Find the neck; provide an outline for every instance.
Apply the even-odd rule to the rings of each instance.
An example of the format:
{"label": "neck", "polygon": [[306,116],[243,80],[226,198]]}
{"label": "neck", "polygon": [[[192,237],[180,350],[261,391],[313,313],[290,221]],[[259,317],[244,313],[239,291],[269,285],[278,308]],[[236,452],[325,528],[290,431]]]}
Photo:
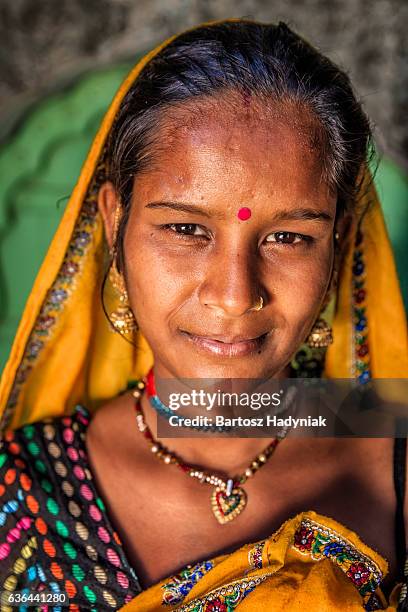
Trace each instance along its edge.
{"label": "neck", "polygon": [[166,420],[158,414],[151,405],[146,393],[140,399],[146,422],[155,438],[171,452],[175,454],[184,462],[205,470],[224,474],[229,477],[233,477],[245,470],[254,458],[267,446],[271,439],[267,438],[244,438],[230,437],[226,434],[217,435],[197,432],[192,433],[190,429],[180,428],[180,435],[185,432],[185,437],[165,437],[157,435],[157,425],[159,421],[166,426]]}

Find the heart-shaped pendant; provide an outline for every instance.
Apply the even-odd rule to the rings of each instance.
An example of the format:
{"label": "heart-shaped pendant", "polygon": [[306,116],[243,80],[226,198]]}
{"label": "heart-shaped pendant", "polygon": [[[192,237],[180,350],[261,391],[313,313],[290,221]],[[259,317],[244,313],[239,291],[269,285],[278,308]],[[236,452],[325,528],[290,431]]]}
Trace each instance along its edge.
{"label": "heart-shaped pendant", "polygon": [[214,490],[211,497],[211,505],[215,516],[220,524],[224,524],[232,520],[241,513],[245,507],[247,500],[246,492],[240,487],[233,487],[228,495],[225,487],[218,486]]}

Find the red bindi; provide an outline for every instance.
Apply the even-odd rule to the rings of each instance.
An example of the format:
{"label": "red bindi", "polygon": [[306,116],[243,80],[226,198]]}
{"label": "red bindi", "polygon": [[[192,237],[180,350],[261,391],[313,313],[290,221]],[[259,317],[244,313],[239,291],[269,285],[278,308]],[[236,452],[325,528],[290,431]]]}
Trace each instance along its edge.
{"label": "red bindi", "polygon": [[237,214],[238,218],[241,220],[248,220],[251,216],[251,212],[250,208],[246,207],[241,207],[243,208],[240,208]]}

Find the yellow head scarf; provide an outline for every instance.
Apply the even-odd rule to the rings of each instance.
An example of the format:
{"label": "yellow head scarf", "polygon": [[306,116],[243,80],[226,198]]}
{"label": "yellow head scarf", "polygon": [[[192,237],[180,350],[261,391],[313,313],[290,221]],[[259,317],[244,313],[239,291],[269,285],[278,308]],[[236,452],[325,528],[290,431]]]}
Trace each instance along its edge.
{"label": "yellow head scarf", "polygon": [[[28,299],[0,385],[0,430],[12,428],[47,417],[58,416],[71,411],[74,404],[80,401],[93,411],[101,402],[116,395],[125,388],[128,380],[143,376],[154,362],[151,350],[139,331],[134,346],[112,332],[101,308],[100,291],[104,267],[104,240],[102,224],[96,205],[98,182],[104,170],[104,148],[110,130],[123,98],[148,62],[162,49],[172,41],[174,36],[147,55],[135,66],[118,91],[95,138],[77,183]],[[406,322],[392,253],[379,202],[367,172],[368,187],[362,206],[371,203],[364,217],[355,220],[341,269],[333,323],[334,342],[327,351],[324,376],[344,378],[369,375],[379,378],[399,378],[408,376],[408,360]],[[369,353],[359,356],[359,341],[368,344]],[[355,248],[356,237],[360,232],[362,243]],[[362,328],[355,335],[359,319]]]}

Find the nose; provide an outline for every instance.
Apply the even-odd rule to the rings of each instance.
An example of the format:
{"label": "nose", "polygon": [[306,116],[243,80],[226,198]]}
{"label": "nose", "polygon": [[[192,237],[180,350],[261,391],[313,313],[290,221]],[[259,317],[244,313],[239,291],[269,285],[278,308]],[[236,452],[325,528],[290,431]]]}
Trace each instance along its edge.
{"label": "nose", "polygon": [[220,316],[238,318],[252,310],[258,310],[261,302],[265,305],[266,299],[266,293],[260,284],[256,253],[252,253],[237,249],[233,253],[229,250],[213,255],[214,259],[208,267],[199,292],[200,303],[204,306],[218,312]]}

